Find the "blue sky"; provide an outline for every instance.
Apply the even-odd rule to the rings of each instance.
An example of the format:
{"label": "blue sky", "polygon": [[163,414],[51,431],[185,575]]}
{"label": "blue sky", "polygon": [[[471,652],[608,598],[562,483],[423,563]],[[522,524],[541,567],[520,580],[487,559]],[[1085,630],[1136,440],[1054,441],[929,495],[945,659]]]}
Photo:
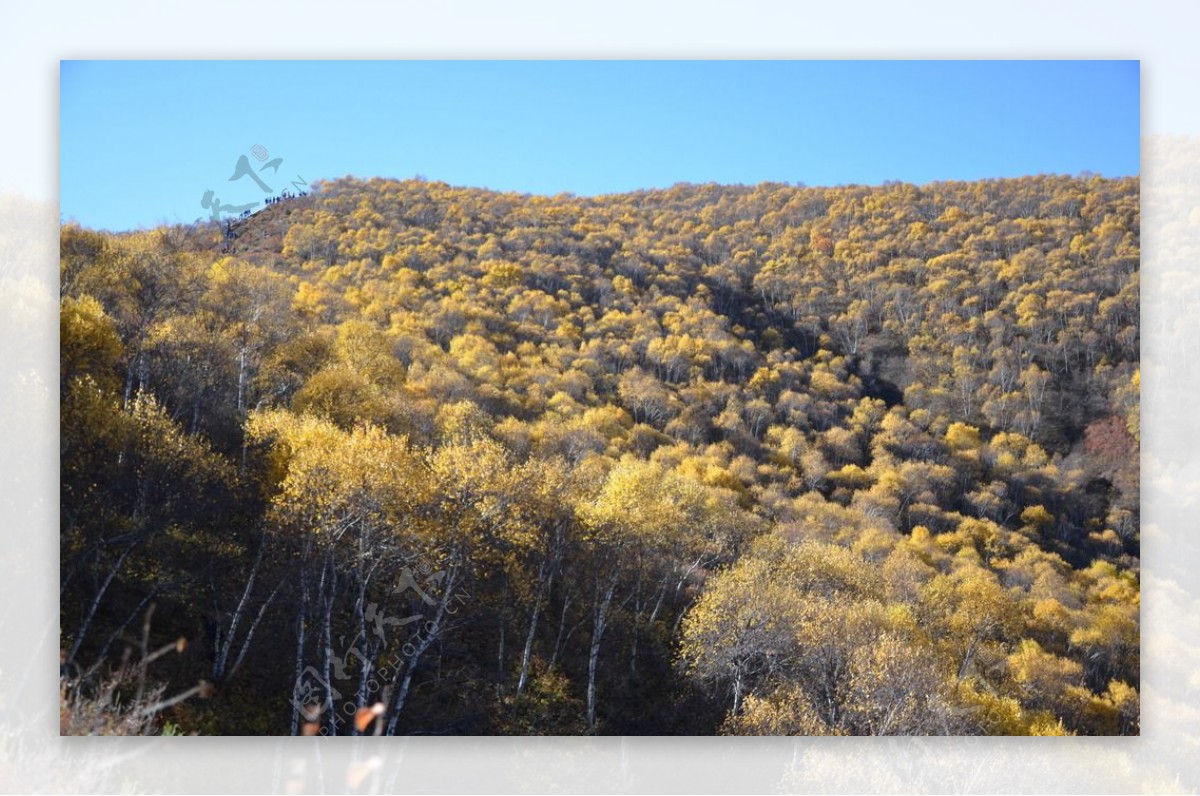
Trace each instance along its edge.
{"label": "blue sky", "polygon": [[[260,202],[266,194],[247,177],[229,181],[243,155],[273,192],[295,179],[329,179],[347,175],[405,178],[419,174],[453,184],[532,193],[595,195],[690,182],[751,183],[770,181],[825,185],[970,179],[1090,171],[1114,177],[1139,173],[1139,64],[1135,61],[892,62],[882,61],[499,61],[65,61],[61,63],[60,211],[63,219],[114,230],[192,221],[209,213],[200,203],[207,190],[229,205]],[[257,143],[281,161],[277,173],[262,167],[250,150]]]}

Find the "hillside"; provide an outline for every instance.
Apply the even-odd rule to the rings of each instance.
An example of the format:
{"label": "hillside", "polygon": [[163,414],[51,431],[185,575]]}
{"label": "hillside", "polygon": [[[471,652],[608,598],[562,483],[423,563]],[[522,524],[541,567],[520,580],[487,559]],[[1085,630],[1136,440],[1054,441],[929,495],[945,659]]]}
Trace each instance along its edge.
{"label": "hillside", "polygon": [[[201,693],[146,714],[135,730],[224,734],[351,733],[357,709],[383,703],[370,731],[425,734],[1137,734],[1139,711],[1139,188],[1137,179],[1034,177],[1011,180],[837,188],[693,185],[596,198],[523,196],[416,181],[334,179],[238,221],[110,235],[67,225],[61,233],[62,588],[65,732],[119,732],[120,709],[88,713],[113,677],[119,694],[144,673],[169,698],[205,681]],[[189,643],[123,673],[117,663],[128,648],[134,662],[179,636]]]}

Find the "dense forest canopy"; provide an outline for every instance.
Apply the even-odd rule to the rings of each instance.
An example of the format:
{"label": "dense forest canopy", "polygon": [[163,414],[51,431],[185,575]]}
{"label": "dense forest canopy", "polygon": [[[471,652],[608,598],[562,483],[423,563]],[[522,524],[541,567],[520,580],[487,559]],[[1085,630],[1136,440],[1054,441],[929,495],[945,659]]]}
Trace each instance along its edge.
{"label": "dense forest canopy", "polygon": [[1139,188],[1137,178],[1049,177],[831,188],[697,185],[600,197],[514,195],[420,181],[334,179],[238,220],[109,235],[68,224],[61,231],[61,599],[64,732],[334,733],[903,734],[1126,734],[1139,732]]}

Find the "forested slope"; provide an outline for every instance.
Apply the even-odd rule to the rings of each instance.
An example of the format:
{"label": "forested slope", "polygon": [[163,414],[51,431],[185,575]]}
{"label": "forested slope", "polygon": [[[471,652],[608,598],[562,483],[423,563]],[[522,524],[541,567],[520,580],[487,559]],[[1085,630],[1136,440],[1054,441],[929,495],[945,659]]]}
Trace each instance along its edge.
{"label": "forested slope", "polygon": [[64,731],[120,731],[85,721],[83,705],[127,649],[154,650],[181,635],[190,641],[144,668],[169,698],[204,680],[213,687],[153,714],[186,732],[213,733],[352,732],[355,709],[384,701],[376,727],[390,733],[1118,734],[1138,732],[1139,618],[1139,203],[1137,179],[1037,177],[964,183],[825,188],[695,185],[595,198],[522,196],[420,181],[335,179],[239,221],[110,235],[68,225],[61,232],[62,644],[65,662]]}

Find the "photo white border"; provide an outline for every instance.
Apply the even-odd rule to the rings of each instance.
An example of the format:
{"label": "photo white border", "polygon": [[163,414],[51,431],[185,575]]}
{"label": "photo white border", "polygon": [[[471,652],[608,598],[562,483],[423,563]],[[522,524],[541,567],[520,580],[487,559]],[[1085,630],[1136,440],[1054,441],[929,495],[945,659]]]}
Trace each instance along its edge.
{"label": "photo white border", "polygon": [[[1193,98],[1200,67],[1196,12],[1180,2],[1062,4],[862,1],[822,5],[776,2],[453,2],[214,2],[184,6],[118,0],[103,4],[52,2],[5,7],[0,25],[0,66],[6,101],[0,139],[0,637],[0,791],[269,792],[723,792],[992,793],[1190,792],[1200,789],[1200,671],[1200,550],[1192,520],[1200,490],[1200,422],[1192,420],[1200,389],[1196,227],[1200,217],[1200,107]],[[855,739],[652,738],[136,739],[58,738],[53,708],[53,628],[57,627],[57,318],[58,63],[63,58],[1112,58],[1141,60],[1143,97],[1143,673],[1141,738],[945,738]]]}

